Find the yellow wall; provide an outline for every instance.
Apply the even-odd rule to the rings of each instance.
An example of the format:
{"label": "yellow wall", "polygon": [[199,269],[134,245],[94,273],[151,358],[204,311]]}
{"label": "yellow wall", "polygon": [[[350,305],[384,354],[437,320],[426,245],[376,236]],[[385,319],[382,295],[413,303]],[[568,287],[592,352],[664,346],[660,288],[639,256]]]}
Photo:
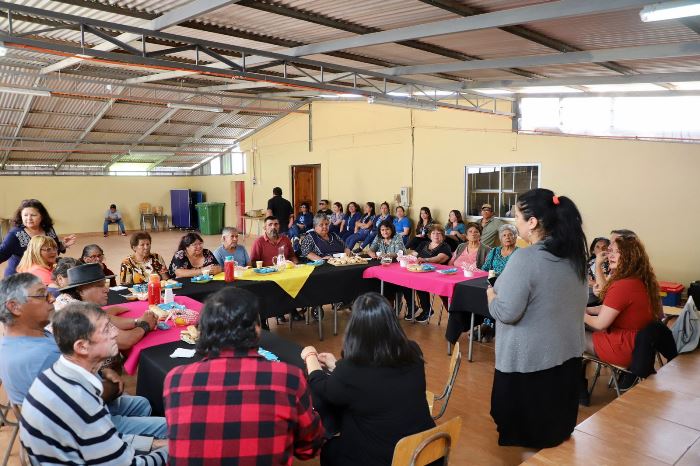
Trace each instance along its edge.
{"label": "yellow wall", "polygon": [[591,237],[608,234],[612,228],[629,228],[637,231],[646,244],[660,279],[686,283],[697,278],[697,265],[700,261],[700,250],[689,237],[700,228],[700,219],[693,215],[700,190],[696,173],[700,172],[700,145],[590,138],[519,135],[511,132],[511,120],[504,117],[455,110],[417,111],[356,103],[313,103],[313,152],[308,150],[308,118],[301,115],[291,115],[243,142],[242,147],[248,155],[249,177],[252,181],[251,158],[255,159],[256,185],[247,182],[247,208],[264,208],[274,186],[281,186],[287,198],[291,188],[290,169],[291,165],[320,163],[322,167],[322,196],[345,203],[351,200],[391,201],[401,186],[411,186],[411,215],[415,220],[417,207],[428,205],[442,222],[451,208],[464,209],[464,167],[469,164],[508,163],[541,163],[541,185],[573,199],[582,212],[586,234]]}

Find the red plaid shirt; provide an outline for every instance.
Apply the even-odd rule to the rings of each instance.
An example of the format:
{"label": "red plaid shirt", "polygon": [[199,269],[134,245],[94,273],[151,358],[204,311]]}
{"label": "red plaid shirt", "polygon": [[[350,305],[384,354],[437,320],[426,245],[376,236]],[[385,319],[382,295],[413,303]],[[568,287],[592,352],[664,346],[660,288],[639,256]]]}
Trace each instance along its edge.
{"label": "red plaid shirt", "polygon": [[300,459],[308,459],[317,455],[323,442],[323,429],[318,414],[313,411],[310,394],[305,377],[300,369],[282,362],[267,361],[257,353],[257,348],[246,351],[225,351],[217,358],[207,358],[195,363],[176,367],[167,375],[164,385],[165,412],[169,433],[169,464],[173,466],[186,465],[292,465],[293,455]]}

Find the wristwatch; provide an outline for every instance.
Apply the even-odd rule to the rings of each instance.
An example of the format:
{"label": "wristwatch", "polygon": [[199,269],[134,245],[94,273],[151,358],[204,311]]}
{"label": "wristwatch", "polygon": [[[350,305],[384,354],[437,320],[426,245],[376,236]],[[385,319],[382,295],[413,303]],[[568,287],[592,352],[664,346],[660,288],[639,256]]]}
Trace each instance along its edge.
{"label": "wristwatch", "polygon": [[136,324],[136,326],[141,328],[144,330],[145,334],[148,334],[151,330],[150,326],[147,322],[143,321],[138,321],[137,319]]}

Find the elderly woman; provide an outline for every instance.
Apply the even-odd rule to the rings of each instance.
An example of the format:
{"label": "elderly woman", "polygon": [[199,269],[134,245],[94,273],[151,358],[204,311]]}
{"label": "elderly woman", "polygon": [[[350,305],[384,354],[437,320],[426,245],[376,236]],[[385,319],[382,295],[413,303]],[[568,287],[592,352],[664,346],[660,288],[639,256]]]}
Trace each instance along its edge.
{"label": "elderly woman", "polygon": [[466,228],[460,211],[456,210],[451,210],[449,213],[448,221],[445,225],[446,242],[451,246],[452,252],[456,250],[459,244],[466,240]]}
{"label": "elderly woman", "polygon": [[662,305],[659,296],[659,286],[652,266],[643,244],[636,238],[617,237],[608,251],[609,266],[612,273],[608,282],[601,292],[602,306],[587,307],[584,322],[591,331],[586,331],[586,350],[603,361],[622,367],[630,367],[637,332],[662,316]]}
{"label": "elderly woman", "polygon": [[28,199],[21,202],[14,216],[14,227],[8,232],[0,246],[0,263],[9,260],[5,273],[5,277],[14,274],[17,266],[22,257],[31,238],[38,235],[51,237],[56,242],[59,253],[64,253],[75,241],[75,235],[68,235],[61,242],[53,228],[53,221],[46,209],[41,202],[35,199]]}
{"label": "elderly woman", "polygon": [[[413,254],[417,256],[419,264],[429,263],[436,264],[447,264],[450,259],[451,251],[445,240],[445,233],[443,228],[438,224],[433,224],[429,234],[430,242],[425,242],[421,243]],[[415,318],[416,321],[422,323],[428,323],[430,317],[434,312],[431,310],[429,293],[424,291],[416,291],[422,312],[422,313]],[[408,311],[405,317],[406,320],[412,320],[414,316]]]}
{"label": "elderly woman", "polygon": [[298,238],[302,234],[312,227],[313,221],[313,214],[309,210],[309,204],[306,202],[302,202],[300,206],[300,211],[292,226],[290,228],[287,235],[291,238]]}
{"label": "elderly woman", "polygon": [[17,267],[17,272],[25,272],[39,277],[46,286],[50,286],[52,282],[51,275],[52,271],[57,262],[58,254],[57,244],[53,238],[41,235],[37,235],[31,239]]}
{"label": "elderly woman", "polygon": [[408,242],[410,234],[410,220],[406,216],[404,207],[399,205],[395,210],[395,216],[393,222],[395,229],[401,238],[404,245],[406,245]]}
{"label": "elderly woman", "polygon": [[584,348],[583,313],[587,298],[586,274],[587,246],[580,213],[572,200],[546,189],[534,189],[520,195],[515,208],[515,220],[520,236],[532,245],[516,252],[493,287],[486,290],[490,313],[496,320],[495,372],[491,400],[491,413],[499,433],[499,445],[539,449],[557,446],[570,437],[577,422],[578,398],[581,381],[581,357]]}
{"label": "elderly woman", "polygon": [[407,247],[410,249],[415,250],[420,243],[426,241],[430,241],[429,236],[429,231],[433,223],[437,223],[432,217],[430,209],[424,206],[420,208],[419,219],[416,225],[415,236],[408,242]]}
{"label": "elderly woman", "polygon": [[159,254],[151,252],[151,237],[149,233],[142,231],[131,235],[130,240],[130,244],[133,254],[122,261],[120,268],[120,283],[125,286],[130,286],[134,284],[146,283],[151,274],[158,273],[161,279],[168,279],[169,275],[165,261]]}
{"label": "elderly woman", "polygon": [[[61,292],[67,294],[71,299],[60,299],[63,308],[69,301],[78,301],[89,302],[102,307],[107,304],[108,296],[108,289],[106,285],[106,280],[111,277],[105,277],[101,266],[95,262],[91,264],[84,264],[68,269],[68,284],[61,288]],[[154,329],[158,319],[152,312],[147,311],[138,319],[124,318],[113,314],[120,312],[124,312],[125,308],[111,308],[107,310],[111,323],[118,327],[117,345],[120,351],[130,349],[148,333]]]}
{"label": "elderly woman", "polygon": [[356,202],[353,201],[348,203],[347,208],[347,212],[345,216],[344,221],[341,226],[340,230],[340,234],[341,238],[345,241],[349,236],[355,233],[355,227],[356,223],[361,217],[360,208]]}
{"label": "elderly woman", "polygon": [[222,271],[213,253],[209,250],[203,247],[203,239],[198,233],[190,232],[183,236],[179,244],[177,251],[173,257],[168,271],[170,276],[178,278],[194,277],[204,274],[216,275]]}
{"label": "elderly woman", "polygon": [[83,248],[82,254],[80,259],[82,263],[98,263],[102,266],[103,272],[106,276],[111,276],[110,282],[110,286],[116,286],[116,280],[114,277],[115,274],[105,265],[104,260],[104,252],[100,246],[96,244],[89,244]]}
{"label": "elderly woman", "polygon": [[329,227],[329,231],[335,233],[340,234],[342,230],[343,224],[346,218],[343,207],[342,203],[338,202],[334,202],[332,206],[332,212],[329,218],[330,223]]}
{"label": "elderly woman", "polygon": [[480,268],[485,271],[494,270],[497,277],[501,274],[513,252],[518,249],[516,245],[517,233],[517,229],[514,225],[508,224],[503,224],[499,229],[499,237],[501,245],[491,249]]}
{"label": "elderly woman", "polygon": [[376,218],[375,203],[370,201],[365,204],[364,209],[364,215],[355,222],[354,233],[344,238],[347,247],[352,250],[358,241],[363,241],[370,235]]}
{"label": "elderly woman", "polygon": [[302,236],[300,243],[301,252],[300,256],[311,260],[326,259],[331,257],[337,253],[343,253],[350,254],[351,252],[345,245],[345,244],[338,234],[329,231],[329,227],[330,223],[327,216],[323,213],[317,213],[313,219],[313,230]]}
{"label": "elderly woman", "polygon": [[379,234],[370,246],[369,251],[369,256],[375,259],[380,256],[384,257],[388,256],[393,258],[397,257],[399,251],[405,254],[406,248],[402,240],[401,235],[397,233],[393,222],[387,220],[381,223],[379,227]]}
{"label": "elderly woman", "polygon": [[467,270],[473,271],[481,268],[485,261],[490,249],[480,242],[481,232],[481,227],[478,223],[470,222],[466,227],[466,242],[459,245],[450,259],[449,264]]}

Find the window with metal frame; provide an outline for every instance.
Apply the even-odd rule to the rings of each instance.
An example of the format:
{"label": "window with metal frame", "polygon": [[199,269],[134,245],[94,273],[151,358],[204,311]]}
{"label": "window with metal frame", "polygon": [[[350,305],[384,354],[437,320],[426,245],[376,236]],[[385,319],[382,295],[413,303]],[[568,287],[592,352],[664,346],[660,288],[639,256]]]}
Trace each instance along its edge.
{"label": "window with metal frame", "polygon": [[540,173],[540,164],[533,164],[470,165],[465,167],[465,215],[470,216],[481,216],[481,206],[486,203],[493,205],[495,216],[499,217],[510,218],[514,217],[513,208],[517,201],[519,194],[539,187]]}

